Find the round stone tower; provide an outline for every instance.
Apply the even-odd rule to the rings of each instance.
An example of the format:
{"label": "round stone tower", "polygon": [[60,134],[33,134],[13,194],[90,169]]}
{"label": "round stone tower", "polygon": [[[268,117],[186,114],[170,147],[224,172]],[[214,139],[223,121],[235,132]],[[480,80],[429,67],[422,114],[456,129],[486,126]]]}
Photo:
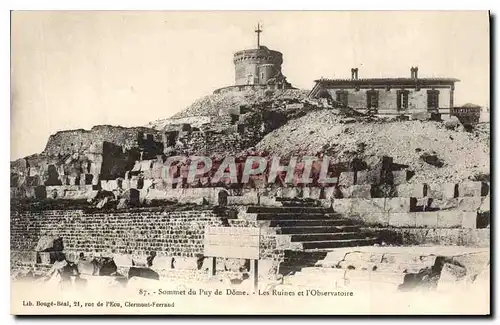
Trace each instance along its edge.
{"label": "round stone tower", "polygon": [[277,51],[271,50],[265,46],[260,45],[260,40],[261,26],[257,24],[257,28],[255,31],[257,34],[257,48],[253,49],[247,49],[234,53],[235,77],[235,85],[266,85],[270,84],[287,85],[286,80],[282,73],[281,68],[283,61],[283,54]]}
{"label": "round stone tower", "polygon": [[281,52],[270,50],[264,46],[259,46],[259,49],[250,49],[239,51],[234,54],[235,74],[235,85],[249,85],[258,84],[265,85],[272,78],[280,74],[281,74],[281,66],[283,62],[283,56]]}

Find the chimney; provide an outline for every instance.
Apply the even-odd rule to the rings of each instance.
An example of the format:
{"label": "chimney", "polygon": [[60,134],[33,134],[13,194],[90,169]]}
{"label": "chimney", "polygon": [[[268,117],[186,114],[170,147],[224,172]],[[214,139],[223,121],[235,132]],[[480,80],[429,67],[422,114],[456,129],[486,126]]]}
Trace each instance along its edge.
{"label": "chimney", "polygon": [[411,67],[411,78],[413,79],[417,79],[418,77],[418,67]]}
{"label": "chimney", "polygon": [[358,68],[352,68],[351,71],[351,77],[353,80],[357,80],[358,78]]}

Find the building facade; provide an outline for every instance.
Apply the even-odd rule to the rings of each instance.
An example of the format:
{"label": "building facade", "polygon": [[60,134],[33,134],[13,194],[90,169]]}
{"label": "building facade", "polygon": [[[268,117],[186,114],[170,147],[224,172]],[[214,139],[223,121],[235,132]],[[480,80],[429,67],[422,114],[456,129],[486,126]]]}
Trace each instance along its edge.
{"label": "building facade", "polygon": [[358,78],[358,69],[351,69],[351,79],[324,79],[316,80],[314,87],[308,96],[315,99],[324,98],[331,101],[335,101],[338,105],[360,110],[368,110],[375,111],[379,114],[402,114],[420,111],[427,111],[435,113],[449,113],[454,104],[454,95],[455,83],[460,80],[452,78],[418,78],[418,67],[412,67],[410,78]]}

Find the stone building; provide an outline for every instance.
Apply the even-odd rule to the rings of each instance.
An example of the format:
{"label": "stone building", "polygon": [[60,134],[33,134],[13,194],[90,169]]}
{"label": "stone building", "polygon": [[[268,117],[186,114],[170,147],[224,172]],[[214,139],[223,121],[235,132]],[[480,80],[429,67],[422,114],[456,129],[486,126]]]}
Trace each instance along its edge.
{"label": "stone building", "polygon": [[358,69],[351,69],[351,79],[320,79],[315,81],[315,85],[308,97],[317,99],[324,98],[336,102],[342,106],[346,106],[354,109],[375,111],[379,114],[404,114],[422,111],[434,113],[450,113],[450,108],[453,108],[455,83],[460,80],[452,78],[418,78],[418,67],[411,67],[411,77],[391,78],[358,78]]}
{"label": "stone building", "polygon": [[286,81],[286,79],[282,73],[281,66],[283,62],[283,53],[268,48],[260,44],[260,34],[262,30],[260,25],[257,25],[257,29],[255,31],[257,34],[257,47],[253,49],[246,49],[235,53],[233,61],[235,66],[235,85],[264,85],[273,84],[281,86],[288,89],[290,86]]}

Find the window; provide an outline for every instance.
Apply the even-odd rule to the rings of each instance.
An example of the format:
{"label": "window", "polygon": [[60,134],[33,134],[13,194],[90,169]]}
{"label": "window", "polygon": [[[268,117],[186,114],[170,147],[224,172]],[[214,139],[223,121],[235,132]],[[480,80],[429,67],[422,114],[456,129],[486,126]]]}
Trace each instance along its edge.
{"label": "window", "polygon": [[428,90],[427,93],[427,105],[428,109],[439,109],[439,91],[437,90]]}
{"label": "window", "polygon": [[407,90],[398,90],[397,93],[397,109],[400,110],[407,110],[408,108],[408,103],[409,91]]}
{"label": "window", "polygon": [[341,90],[336,92],[336,101],[346,107],[348,106],[348,92],[346,91]]}
{"label": "window", "polygon": [[379,104],[379,95],[378,91],[374,90],[368,90],[367,93],[367,107],[368,109],[373,108],[377,109]]}
{"label": "window", "polygon": [[247,84],[249,85],[253,85],[254,83],[254,78],[253,74],[248,74],[247,77]]}

